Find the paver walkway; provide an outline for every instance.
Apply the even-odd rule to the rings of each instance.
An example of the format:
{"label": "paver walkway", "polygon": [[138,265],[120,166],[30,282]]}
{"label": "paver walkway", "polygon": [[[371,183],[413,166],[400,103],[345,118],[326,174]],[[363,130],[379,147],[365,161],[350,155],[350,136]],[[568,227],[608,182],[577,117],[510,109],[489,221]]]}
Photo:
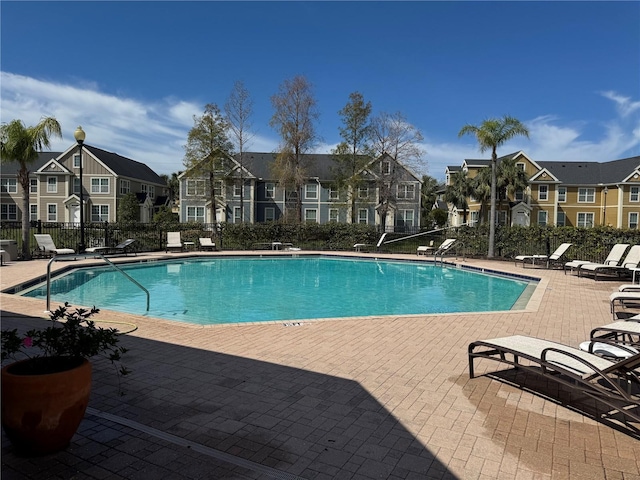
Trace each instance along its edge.
{"label": "paver walkway", "polygon": [[[137,326],[122,339],[129,350],[125,363],[134,372],[122,380],[123,397],[110,363],[94,361],[94,385],[88,414],[67,451],[41,458],[18,458],[3,434],[2,453],[2,479],[214,479],[218,478],[391,479],[455,478],[474,479],[639,479],[640,442],[631,435],[516,386],[484,376],[468,379],[467,345],[474,340],[514,334],[530,335],[576,345],[587,338],[593,327],[611,322],[608,295],[622,282],[593,280],[540,269],[525,269],[524,273],[544,279],[524,311],[511,312],[363,318],[301,322],[299,327],[279,323],[202,327],[112,312],[103,307],[97,318]],[[2,328],[37,325],[41,320],[19,316],[46,318],[43,301],[1,294]],[[0,267],[1,289],[47,272],[45,259]],[[462,263],[523,274],[523,269],[506,262],[457,259]],[[508,371],[502,377],[558,396],[555,386],[534,385],[535,379],[522,378]],[[479,375],[507,367],[483,360],[475,365]],[[416,259],[416,255],[391,256]],[[281,288],[273,294],[287,295]]]}

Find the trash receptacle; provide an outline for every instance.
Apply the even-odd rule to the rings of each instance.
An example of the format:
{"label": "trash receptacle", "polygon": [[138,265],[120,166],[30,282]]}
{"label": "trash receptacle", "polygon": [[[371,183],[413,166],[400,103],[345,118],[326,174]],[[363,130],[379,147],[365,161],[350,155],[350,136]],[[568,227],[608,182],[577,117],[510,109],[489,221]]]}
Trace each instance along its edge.
{"label": "trash receptacle", "polygon": [[6,240],[0,240],[0,248],[6,252],[4,260],[7,260],[7,256],[10,261],[16,261],[18,258],[17,240],[8,239]]}

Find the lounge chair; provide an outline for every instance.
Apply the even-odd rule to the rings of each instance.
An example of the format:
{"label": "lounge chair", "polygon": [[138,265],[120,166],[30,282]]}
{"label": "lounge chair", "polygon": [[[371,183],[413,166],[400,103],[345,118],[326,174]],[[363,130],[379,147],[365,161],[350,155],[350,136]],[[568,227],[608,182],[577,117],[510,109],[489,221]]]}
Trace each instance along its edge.
{"label": "lounge chair", "polygon": [[561,259],[567,251],[572,245],[572,243],[563,243],[550,255],[539,254],[531,255],[519,255],[515,257],[515,265],[517,266],[520,261],[522,265],[524,269],[527,264],[536,265],[536,263],[546,262],[546,268],[549,268],[560,262]]}
{"label": "lounge chair", "polygon": [[[622,259],[626,251],[630,244],[615,244],[610,251],[603,263],[605,265],[618,265]],[[583,260],[574,260],[564,264],[564,273],[566,274],[568,268],[572,272],[579,269],[583,265],[594,263],[599,263]]]}
{"label": "lounge chair", "polygon": [[427,247],[427,245],[422,245],[417,247],[417,255],[422,255],[420,254],[426,255],[431,252],[435,251],[435,247],[433,246],[434,242],[432,239]]}
{"label": "lounge chair", "polygon": [[617,291],[610,295],[610,307],[612,315],[615,317],[615,308],[616,304],[625,307],[636,308],[640,308],[640,292],[634,291],[625,291],[621,292]]}
{"label": "lounge chair", "polygon": [[619,263],[615,265],[609,264],[590,263],[582,265],[578,270],[578,276],[582,276],[587,273],[593,273],[594,277],[596,281],[598,274],[614,274],[619,276],[623,274],[630,274],[632,273],[631,269],[636,268],[640,262],[640,245],[633,245],[629,250],[624,259]]}
{"label": "lounge chair", "polygon": [[210,237],[201,237],[200,239],[199,237],[200,250],[204,250],[215,251],[216,249],[216,245],[212,240]]}
{"label": "lounge chair", "polygon": [[590,336],[591,342],[612,342],[623,345],[635,347],[640,347],[640,314],[627,320],[621,321],[616,321],[612,323],[592,329]]}
{"label": "lounge chair", "polygon": [[640,421],[640,415],[627,408],[640,406],[640,399],[637,395],[637,388],[640,384],[640,379],[634,370],[640,366],[640,353],[617,362],[592,353],[562,344],[532,337],[518,335],[474,342],[468,346],[470,378],[474,378],[474,359],[483,358],[499,361],[558,382],[578,392],[600,401],[612,409],[630,417],[636,421]]}
{"label": "lounge chair", "polygon": [[[99,253],[103,254],[116,253],[122,253],[127,254],[128,247],[132,245],[135,241],[135,239],[128,239],[113,247],[105,247],[103,246],[86,248],[84,252],[91,253]],[[136,253],[134,249],[134,254]]]}
{"label": "lounge chair", "polygon": [[38,245],[38,248],[40,252],[46,255],[68,255],[77,253],[73,249],[65,248],[57,248],[52,239],[51,234],[34,234],[34,237]]}
{"label": "lounge chair", "polygon": [[177,232],[167,232],[167,242],[165,251],[174,250],[176,249],[183,252],[184,247],[181,239],[181,235],[179,231]]}

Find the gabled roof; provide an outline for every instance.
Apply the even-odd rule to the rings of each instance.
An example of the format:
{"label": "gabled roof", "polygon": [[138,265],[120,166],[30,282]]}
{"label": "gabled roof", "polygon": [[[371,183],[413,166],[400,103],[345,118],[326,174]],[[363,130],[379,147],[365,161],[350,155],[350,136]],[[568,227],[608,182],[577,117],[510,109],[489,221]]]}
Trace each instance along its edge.
{"label": "gabled roof", "polygon": [[83,148],[87,150],[118,176],[132,178],[143,182],[166,185],[165,181],[149,167],[145,164],[122,156],[115,153],[106,151],[96,147],[90,146],[85,144]]}
{"label": "gabled roof", "polygon": [[[28,165],[29,172],[34,172],[41,168],[48,162],[51,160],[55,160],[62,152],[39,152],[38,157],[34,162]],[[20,168],[19,162],[9,162],[7,163],[3,163],[1,168],[3,176],[12,176],[17,175]]]}
{"label": "gabled roof", "polygon": [[[143,182],[162,185],[166,185],[165,181],[149,167],[145,164],[99,148],[84,144],[83,148],[100,161],[116,175],[142,181]],[[52,160],[57,161],[58,158],[67,152],[38,152],[38,158],[33,163],[29,164],[29,172],[35,172],[41,168],[47,163]],[[2,176],[16,175],[20,167],[18,162],[10,162],[2,165]]]}

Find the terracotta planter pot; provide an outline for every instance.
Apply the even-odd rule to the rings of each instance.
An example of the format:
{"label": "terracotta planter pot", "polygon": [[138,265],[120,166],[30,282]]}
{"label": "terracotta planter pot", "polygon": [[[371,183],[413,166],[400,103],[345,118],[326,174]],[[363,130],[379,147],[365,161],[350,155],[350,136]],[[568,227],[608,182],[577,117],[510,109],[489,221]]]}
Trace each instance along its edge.
{"label": "terracotta planter pot", "polygon": [[[23,374],[22,372],[31,360],[20,361],[3,368],[1,372],[2,391],[1,396],[1,407],[2,427],[18,452],[29,455],[41,455],[55,452],[67,447],[84,416],[88,404],[91,386],[91,363],[85,359],[71,368],[61,372],[42,374]],[[55,357],[50,360],[55,362]]]}

